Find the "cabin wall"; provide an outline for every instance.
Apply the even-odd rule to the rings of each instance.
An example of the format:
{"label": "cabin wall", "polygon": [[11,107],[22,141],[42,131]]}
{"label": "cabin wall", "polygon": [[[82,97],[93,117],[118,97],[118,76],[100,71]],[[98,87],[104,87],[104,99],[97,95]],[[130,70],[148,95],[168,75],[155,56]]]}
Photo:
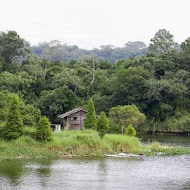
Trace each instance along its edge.
{"label": "cabin wall", "polygon": [[77,130],[75,129],[82,130],[84,128],[84,124],[86,117],[86,112],[82,111],[79,111],[79,112],[72,114],[71,115],[67,117],[67,122],[69,126],[69,129],[72,130]]}

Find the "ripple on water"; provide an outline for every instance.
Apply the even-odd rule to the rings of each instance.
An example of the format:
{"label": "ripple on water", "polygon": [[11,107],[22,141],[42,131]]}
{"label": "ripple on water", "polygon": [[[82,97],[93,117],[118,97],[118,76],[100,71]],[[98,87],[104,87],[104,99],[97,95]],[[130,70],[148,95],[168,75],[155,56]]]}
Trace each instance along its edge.
{"label": "ripple on water", "polygon": [[94,159],[65,159],[53,160],[46,162],[36,160],[34,161],[25,161],[18,167],[14,167],[18,170],[21,168],[18,174],[15,172],[13,177],[10,170],[7,174],[7,170],[0,165],[0,189],[9,189],[10,187],[20,189],[42,189],[46,190],[53,189],[59,190],[60,189],[91,189],[89,190],[98,189],[126,189],[131,190],[146,189],[150,190],[169,189],[175,190],[182,189],[190,189],[190,155],[183,155],[181,156],[159,156],[140,158],[116,158]]}

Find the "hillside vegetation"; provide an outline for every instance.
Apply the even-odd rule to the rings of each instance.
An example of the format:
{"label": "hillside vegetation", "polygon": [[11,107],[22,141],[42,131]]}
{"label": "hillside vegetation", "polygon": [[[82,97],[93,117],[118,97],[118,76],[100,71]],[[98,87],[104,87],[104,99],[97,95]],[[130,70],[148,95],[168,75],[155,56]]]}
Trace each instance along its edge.
{"label": "hillside vegetation", "polygon": [[[164,29],[158,31],[152,39],[147,53],[143,52],[143,56],[136,58],[135,52],[132,56],[121,57],[113,60],[109,52],[103,59],[98,56],[91,56],[81,59],[76,50],[75,60],[67,59],[61,44],[59,55],[65,58],[66,62],[62,61],[63,59],[52,58],[56,54],[58,43],[46,45],[42,44],[37,56],[33,51],[38,52],[33,48],[14,31],[9,31],[1,34],[0,39],[0,125],[4,125],[6,120],[11,97],[16,93],[21,98],[20,103],[20,110],[24,126],[32,127],[36,125],[42,115],[47,116],[52,123],[59,123],[57,116],[74,108],[79,107],[86,108],[87,102],[90,98],[93,99],[98,115],[102,110],[106,113],[110,120],[109,133],[120,133],[120,124],[116,123],[110,115],[110,109],[114,107],[131,105],[134,109],[138,110],[146,116],[146,120],[143,124],[134,125],[137,131],[150,131],[175,132],[190,133],[190,127],[190,38],[186,39],[180,46],[173,41],[173,35]],[[125,48],[135,45],[130,42]],[[112,63],[106,59],[109,58],[116,62]],[[139,49],[145,46],[140,43]],[[117,49],[121,53],[121,49]]]}

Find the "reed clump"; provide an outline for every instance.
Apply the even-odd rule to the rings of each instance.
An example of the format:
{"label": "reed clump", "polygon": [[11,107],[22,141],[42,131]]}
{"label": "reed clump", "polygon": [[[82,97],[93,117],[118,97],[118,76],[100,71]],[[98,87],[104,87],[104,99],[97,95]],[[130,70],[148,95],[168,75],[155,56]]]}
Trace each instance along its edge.
{"label": "reed clump", "polygon": [[139,139],[135,137],[123,135],[107,134],[102,138],[98,135],[98,132],[94,130],[72,131],[64,131],[56,133],[53,133],[52,140],[43,142],[35,140],[35,138],[32,138],[34,130],[32,128],[31,131],[26,131],[25,134],[31,134],[28,136],[22,136],[17,139],[9,141],[4,140],[0,138],[0,160],[8,159],[21,158],[30,158],[51,157],[55,158],[62,157],[72,157],[76,156],[79,157],[90,156],[103,157],[105,153],[109,153],[128,152],[136,154],[156,155],[161,154],[167,155],[190,154],[190,149],[188,148],[173,147],[160,145],[158,142],[155,142],[150,145],[142,145]]}

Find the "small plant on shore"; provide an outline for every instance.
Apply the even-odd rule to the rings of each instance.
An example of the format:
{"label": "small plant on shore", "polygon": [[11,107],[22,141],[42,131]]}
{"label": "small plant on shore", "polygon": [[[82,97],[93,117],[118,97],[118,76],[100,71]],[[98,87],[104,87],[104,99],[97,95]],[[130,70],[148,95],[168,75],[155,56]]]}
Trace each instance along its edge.
{"label": "small plant on shore", "polygon": [[9,109],[5,126],[3,132],[3,138],[7,140],[10,140],[19,138],[23,133],[23,125],[22,118],[20,113],[19,98],[17,95],[14,95],[12,98]]}
{"label": "small plant on shore", "polygon": [[154,150],[158,150],[162,148],[162,147],[159,142],[155,141],[151,143],[149,147],[150,147],[150,149]]}
{"label": "small plant on shore", "polygon": [[105,113],[106,112],[101,112],[100,117],[97,122],[97,130],[101,138],[105,135],[108,129],[109,123],[108,119]]}
{"label": "small plant on shore", "polygon": [[87,113],[85,123],[85,128],[88,129],[96,129],[97,125],[96,112],[93,100],[91,99],[90,98],[88,105]]}
{"label": "small plant on shore", "polygon": [[136,131],[134,127],[133,127],[131,123],[125,130],[125,135],[130,136],[136,136]]}
{"label": "small plant on shore", "polygon": [[51,140],[52,136],[52,131],[50,127],[51,124],[50,123],[49,119],[45,117],[41,117],[41,119],[39,121],[37,126],[36,137],[37,140],[42,141]]}

